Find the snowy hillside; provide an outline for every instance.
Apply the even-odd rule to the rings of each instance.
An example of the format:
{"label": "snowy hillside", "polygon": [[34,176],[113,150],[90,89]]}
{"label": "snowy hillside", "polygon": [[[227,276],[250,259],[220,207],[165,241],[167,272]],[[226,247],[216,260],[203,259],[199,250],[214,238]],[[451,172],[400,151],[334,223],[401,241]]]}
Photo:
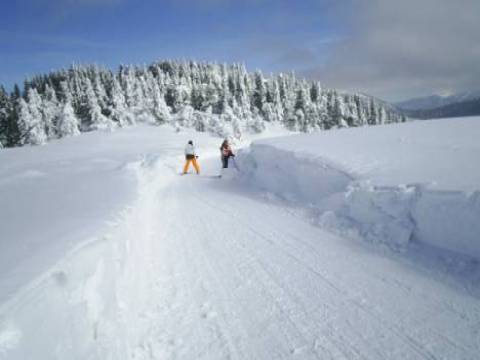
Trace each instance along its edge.
{"label": "snowy hillside", "polygon": [[169,123],[179,127],[193,128],[201,132],[209,132],[223,137],[229,135],[239,138],[244,134],[263,132],[267,123],[277,123],[292,131],[306,132],[340,127],[372,125],[405,121],[405,117],[388,104],[366,95],[339,93],[332,89],[322,88],[319,82],[311,82],[297,78],[292,74],[265,77],[260,70],[250,74],[242,64],[228,64],[164,61],[141,67],[131,66],[120,66],[117,73],[94,66],[78,66],[25,80],[23,92],[17,85],[10,95],[0,85],[0,147],[10,147],[28,144],[39,145],[55,139],[97,129],[111,129],[130,126],[139,122],[157,124]]}
{"label": "snowy hillside", "polygon": [[[479,264],[480,173],[477,165],[479,121],[474,118],[386,125],[271,138],[244,140],[236,158],[240,172],[232,168],[220,173],[219,147],[221,139],[208,134],[166,126],[135,126],[112,132],[97,131],[51,142],[47,145],[0,150],[0,359],[99,359],[106,360],[197,359],[419,359],[476,359],[480,350],[480,269]],[[183,164],[183,148],[190,138],[197,147],[202,175],[178,176]],[[286,135],[284,127],[266,128],[261,137]]]}

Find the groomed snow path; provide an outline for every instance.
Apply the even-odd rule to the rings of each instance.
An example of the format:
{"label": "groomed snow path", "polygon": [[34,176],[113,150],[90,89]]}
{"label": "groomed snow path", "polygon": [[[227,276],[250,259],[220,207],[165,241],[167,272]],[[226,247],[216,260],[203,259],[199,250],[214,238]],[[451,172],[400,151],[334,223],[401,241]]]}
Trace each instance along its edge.
{"label": "groomed snow path", "polygon": [[145,330],[138,342],[129,346],[132,359],[352,359],[477,359],[480,352],[480,303],[478,299],[433,279],[427,274],[370,251],[360,244],[340,238],[312,225],[306,220],[292,214],[288,208],[263,200],[227,181],[213,178],[218,159],[200,176],[177,176],[156,194],[158,220],[152,232],[155,246],[152,268],[157,270],[155,286],[149,295],[150,309],[137,318]]}

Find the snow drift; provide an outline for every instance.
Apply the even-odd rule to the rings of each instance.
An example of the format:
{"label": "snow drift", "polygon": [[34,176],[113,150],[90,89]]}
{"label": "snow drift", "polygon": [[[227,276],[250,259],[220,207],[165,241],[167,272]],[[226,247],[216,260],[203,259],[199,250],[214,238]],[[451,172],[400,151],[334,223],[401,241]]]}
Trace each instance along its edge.
{"label": "snow drift", "polygon": [[352,235],[358,235],[371,241],[386,243],[401,250],[412,241],[416,241],[452,251],[480,258],[480,169],[475,166],[480,148],[476,134],[480,134],[480,122],[478,118],[465,118],[430,122],[417,122],[359,129],[346,129],[308,135],[301,135],[254,142],[250,150],[242,153],[238,160],[244,172],[243,179],[286,199],[309,207],[317,213],[317,221],[323,226]]}
{"label": "snow drift", "polygon": [[[125,170],[133,172],[137,180],[138,198],[131,206],[118,215],[118,220],[102,235],[98,235],[80,243],[49,270],[0,307],[0,313],[5,315],[0,320],[0,360],[3,352],[13,359],[34,358],[40,354],[42,359],[53,358],[63,359],[76,358],[127,359],[130,355],[129,343],[137,341],[136,336],[142,335],[141,324],[130,318],[135,314],[146,310],[149,304],[149,290],[156,274],[151,268],[152,246],[151,228],[154,222],[155,206],[160,206],[155,196],[158,190],[170,180],[158,156],[149,156],[139,161],[128,164]],[[165,175],[159,179],[158,173]]]}

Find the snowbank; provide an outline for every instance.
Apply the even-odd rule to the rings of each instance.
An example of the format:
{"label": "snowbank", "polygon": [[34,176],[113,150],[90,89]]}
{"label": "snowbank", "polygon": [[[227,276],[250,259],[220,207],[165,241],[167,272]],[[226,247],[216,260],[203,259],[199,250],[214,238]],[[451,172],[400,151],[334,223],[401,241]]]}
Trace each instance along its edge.
{"label": "snowbank", "polygon": [[403,248],[412,240],[480,258],[480,168],[476,165],[478,161],[480,126],[480,118],[464,118],[383,126],[372,128],[346,129],[318,134],[293,136],[254,142],[249,151],[241,153],[238,159],[245,180],[287,199],[310,207],[318,213],[318,222],[323,226],[350,234],[355,234],[372,241],[386,243],[396,248]]}
{"label": "snowbank", "polygon": [[137,181],[138,198],[133,204],[119,215],[116,223],[111,225],[108,231],[81,243],[51,268],[5,303],[0,305],[0,360],[4,354],[10,359],[55,358],[65,359],[75,357],[94,359],[128,359],[131,353],[128,344],[143,334],[140,323],[131,317],[145,310],[149,305],[149,292],[156,275],[150,268],[153,254],[151,228],[157,220],[153,218],[156,206],[161,206],[155,196],[161,187],[167,184],[171,173],[158,156],[149,156],[140,161],[128,164],[127,168],[134,173]]}

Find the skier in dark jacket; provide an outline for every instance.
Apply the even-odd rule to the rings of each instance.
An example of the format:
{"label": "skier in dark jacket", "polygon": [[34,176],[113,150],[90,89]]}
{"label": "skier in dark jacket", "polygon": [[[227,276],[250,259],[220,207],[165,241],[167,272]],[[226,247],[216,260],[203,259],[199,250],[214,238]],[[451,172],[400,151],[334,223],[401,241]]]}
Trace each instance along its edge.
{"label": "skier in dark jacket", "polygon": [[223,168],[228,168],[229,158],[232,157],[232,158],[236,155],[234,155],[231,147],[227,139],[225,139],[220,147],[222,164]]}

